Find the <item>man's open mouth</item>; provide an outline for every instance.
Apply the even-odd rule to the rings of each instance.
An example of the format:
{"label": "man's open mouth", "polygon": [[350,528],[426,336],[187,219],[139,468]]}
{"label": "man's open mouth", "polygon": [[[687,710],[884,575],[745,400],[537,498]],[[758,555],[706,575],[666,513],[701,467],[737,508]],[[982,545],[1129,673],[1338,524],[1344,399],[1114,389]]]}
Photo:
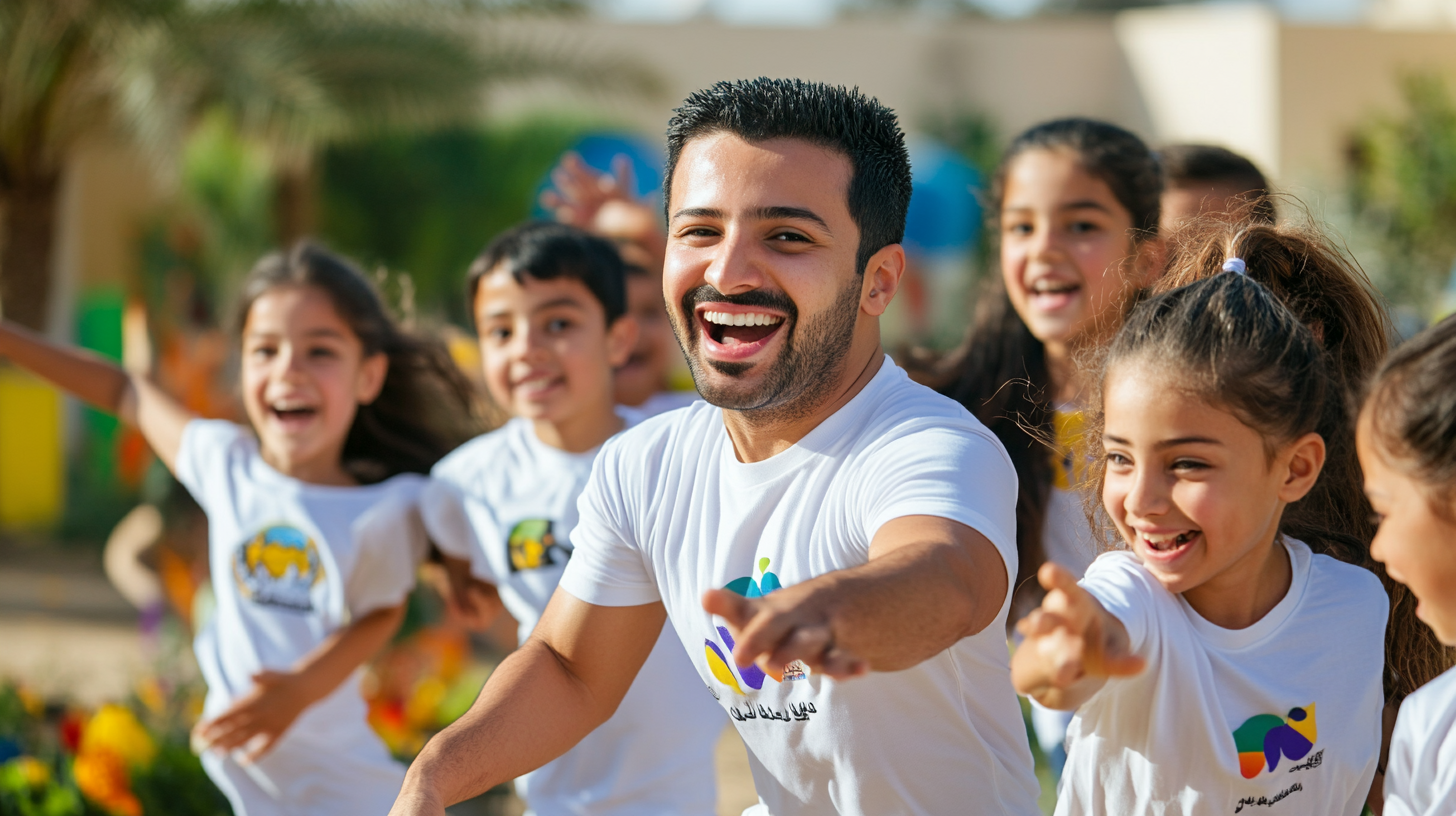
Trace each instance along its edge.
{"label": "man's open mouth", "polygon": [[760,344],[774,334],[785,322],[784,316],[763,311],[727,311],[708,308],[698,311],[704,331],[714,343],[729,348]]}

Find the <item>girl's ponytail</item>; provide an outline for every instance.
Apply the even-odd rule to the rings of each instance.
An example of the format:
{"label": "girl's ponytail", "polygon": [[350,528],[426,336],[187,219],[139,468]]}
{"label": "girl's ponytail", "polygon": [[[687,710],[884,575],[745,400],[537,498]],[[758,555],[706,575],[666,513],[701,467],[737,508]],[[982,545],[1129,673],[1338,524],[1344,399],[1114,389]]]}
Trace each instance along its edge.
{"label": "girl's ponytail", "polygon": [[240,331],[256,298],[277,286],[311,286],[323,291],[362,343],[366,356],[381,352],[388,357],[388,372],[378,397],[368,405],[360,405],[343,448],[343,466],[362,483],[373,483],[404,472],[427,473],[435,462],[476,433],[474,390],[439,341],[405,332],[390,316],[375,286],[350,262],[309,241],[302,241],[285,253],[270,253],[256,264],[245,280],[237,312],[237,325]]}
{"label": "girl's ponytail", "polygon": [[[1360,267],[1312,229],[1266,224],[1206,224],[1187,231],[1174,242],[1168,271],[1151,288],[1156,295],[1222,274],[1228,259],[1240,258],[1250,279],[1259,283],[1307,328],[1323,351],[1321,367],[1328,385],[1313,429],[1323,437],[1327,451],[1325,466],[1315,487],[1304,498],[1285,509],[1280,531],[1306,542],[1312,549],[1365,568],[1379,575],[1391,599],[1391,616],[1387,636],[1386,697],[1396,702],[1447,668],[1449,657],[1430,630],[1414,616],[1415,600],[1403,586],[1391,580],[1368,552],[1375,530],[1355,449],[1353,407],[1361,387],[1386,354],[1392,332],[1386,311]],[[1271,402],[1263,406],[1240,400],[1239,413],[1271,414],[1295,410],[1293,406]],[[1252,426],[1276,424],[1272,416]]]}

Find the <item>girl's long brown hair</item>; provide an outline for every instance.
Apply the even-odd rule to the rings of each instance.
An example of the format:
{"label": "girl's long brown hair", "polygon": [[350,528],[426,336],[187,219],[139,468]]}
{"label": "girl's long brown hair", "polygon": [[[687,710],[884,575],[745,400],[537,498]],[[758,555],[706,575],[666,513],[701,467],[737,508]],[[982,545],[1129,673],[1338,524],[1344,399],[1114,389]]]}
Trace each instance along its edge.
{"label": "girl's long brown hair", "polygon": [[[1242,259],[1249,279],[1257,282],[1308,330],[1323,353],[1322,375],[1328,380],[1313,429],[1323,436],[1328,453],[1320,478],[1309,494],[1286,508],[1280,530],[1309,544],[1314,549],[1371,571],[1380,577],[1390,597],[1391,610],[1386,639],[1385,687],[1388,700],[1396,702],[1449,667],[1452,656],[1415,615],[1415,599],[1404,586],[1390,579],[1368,550],[1375,531],[1372,511],[1363,493],[1363,478],[1354,446],[1354,406],[1360,390],[1388,352],[1393,334],[1386,309],[1358,264],[1312,227],[1255,223],[1234,224],[1206,222],[1180,232],[1172,243],[1168,269],[1150,290],[1156,296],[1220,276],[1228,259]],[[1297,406],[1252,393],[1215,394],[1249,425],[1263,432],[1274,432]],[[1238,393],[1250,384],[1227,381],[1222,387]]]}
{"label": "girl's long brown hair", "polygon": [[[971,329],[962,345],[943,359],[907,360],[914,376],[960,403],[992,431],[1006,448],[1018,477],[1016,516],[1019,567],[1013,590],[1018,596],[1008,627],[1015,623],[1015,614],[1040,597],[1041,589],[1033,578],[1045,559],[1042,540],[1053,479],[1054,436],[1052,394],[1044,347],[1015,312],[998,273],[980,295]],[[1131,218],[1133,245],[1157,236],[1163,180],[1157,157],[1137,136],[1112,124],[1086,118],[1068,118],[1041,123],[1020,134],[1008,147],[992,180],[988,213],[993,235],[998,231],[1008,172],[1016,159],[1030,150],[1064,151],[1075,157],[1084,170],[1105,183]]]}
{"label": "girl's long brown hair", "polygon": [[246,277],[238,303],[237,326],[241,332],[253,303],[268,290],[281,286],[309,286],[322,290],[361,342],[366,356],[381,352],[388,357],[387,375],[375,401],[359,406],[341,455],[345,469],[362,483],[374,483],[403,472],[426,473],[441,458],[480,430],[472,387],[437,339],[411,334],[400,327],[390,315],[375,286],[349,261],[311,242],[303,240],[285,253],[273,253],[261,258]]}

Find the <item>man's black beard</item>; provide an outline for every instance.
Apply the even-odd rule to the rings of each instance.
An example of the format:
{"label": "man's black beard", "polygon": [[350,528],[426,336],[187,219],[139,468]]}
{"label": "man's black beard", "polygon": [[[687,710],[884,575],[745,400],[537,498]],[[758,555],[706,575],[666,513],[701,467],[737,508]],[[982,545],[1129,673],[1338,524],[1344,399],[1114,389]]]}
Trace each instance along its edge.
{"label": "man's black beard", "polygon": [[[844,370],[858,315],[862,280],[857,277],[849,281],[826,311],[812,317],[799,326],[797,305],[783,293],[756,290],[736,295],[724,295],[708,284],[688,291],[680,301],[681,313],[671,315],[675,333],[687,359],[696,386],[703,399],[716,406],[752,415],[755,420],[772,422],[789,421],[811,413],[827,395]],[[696,306],[714,302],[763,307],[785,313],[784,346],[776,360],[751,363],[708,361],[713,370],[735,379],[755,367],[769,366],[759,387],[749,394],[737,389],[710,387],[699,354]]]}

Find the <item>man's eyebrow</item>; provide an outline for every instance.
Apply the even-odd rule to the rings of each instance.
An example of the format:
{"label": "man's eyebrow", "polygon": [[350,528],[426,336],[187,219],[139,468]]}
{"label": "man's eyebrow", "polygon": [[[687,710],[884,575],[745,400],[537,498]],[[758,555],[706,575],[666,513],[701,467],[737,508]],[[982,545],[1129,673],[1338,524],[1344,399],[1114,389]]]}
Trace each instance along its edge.
{"label": "man's eyebrow", "polygon": [[692,207],[679,209],[672,217],[673,221],[682,217],[720,219],[724,216],[722,211],[714,208]]}
{"label": "man's eyebrow", "polygon": [[827,223],[818,215],[811,210],[805,208],[785,206],[771,206],[757,209],[754,214],[757,218],[765,220],[790,219],[808,220],[818,224],[823,230],[830,231]]}
{"label": "man's eyebrow", "polygon": [[[786,206],[769,206],[756,209],[751,213],[755,218],[763,220],[786,219],[808,220],[818,225],[827,232],[830,228],[825,220],[816,213],[806,208]],[[698,218],[721,219],[725,217],[723,211],[715,208],[691,207],[680,209],[672,215],[673,221],[682,218]]]}

